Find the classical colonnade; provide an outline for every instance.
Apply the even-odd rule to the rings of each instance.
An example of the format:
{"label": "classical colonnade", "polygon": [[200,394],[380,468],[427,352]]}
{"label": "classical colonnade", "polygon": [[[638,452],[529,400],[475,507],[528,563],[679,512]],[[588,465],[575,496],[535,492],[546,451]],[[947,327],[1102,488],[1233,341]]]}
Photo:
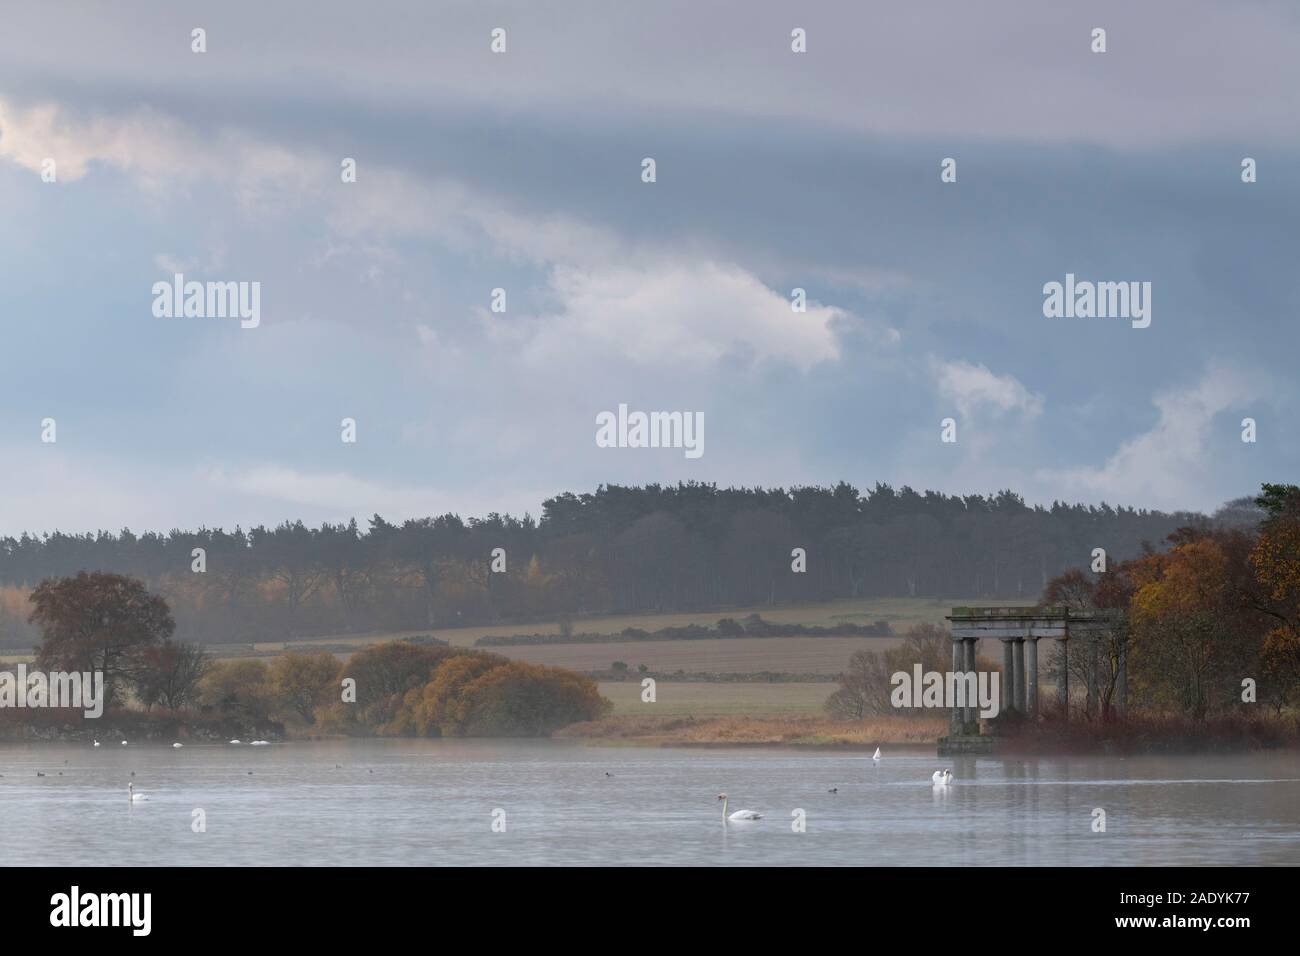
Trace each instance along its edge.
{"label": "classical colonnade", "polygon": [[[1052,606],[988,608],[955,607],[947,619],[951,624],[952,648],[952,669],[954,673],[976,672],[976,642],[985,637],[1002,641],[1002,675],[998,716],[1015,714],[1033,720],[1040,712],[1038,681],[1038,640],[1048,637],[1058,642],[1060,666],[1056,678],[1058,707],[1062,718],[1069,719],[1069,643],[1072,636],[1086,639],[1086,653],[1099,654],[1099,633],[1114,626],[1114,620],[1106,614]],[[973,701],[966,706],[952,708],[951,733],[967,735],[979,733],[978,708]],[[1126,696],[1126,666],[1123,642],[1119,646],[1116,686],[1114,698],[1117,708],[1122,710]],[[1090,702],[1097,694],[1095,662],[1088,672],[1090,676],[1088,691]]]}

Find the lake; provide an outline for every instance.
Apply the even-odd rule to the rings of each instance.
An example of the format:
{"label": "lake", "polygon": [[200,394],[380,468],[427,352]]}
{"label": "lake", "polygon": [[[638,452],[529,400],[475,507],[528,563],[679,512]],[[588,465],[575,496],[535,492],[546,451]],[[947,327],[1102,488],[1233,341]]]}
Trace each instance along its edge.
{"label": "lake", "polygon": [[[1300,864],[1300,756],[1294,753],[1188,757],[936,758],[931,750],[897,748],[876,765],[862,753],[785,749],[683,749],[592,746],[554,741],[369,740],[289,743],[260,747],[192,744],[180,749],[157,745],[0,745],[0,815],[5,865],[483,865],[487,864],[790,865],[1239,865]],[[723,826],[717,793],[728,792],[731,810],[751,808],[765,815],[759,822]],[[932,789],[929,774],[947,765],[957,778],[945,792]],[[192,832],[194,809],[205,811],[207,832]],[[1093,832],[1094,808],[1105,810],[1106,832]],[[806,832],[791,831],[797,807],[806,815]],[[130,805],[128,781],[150,800]],[[505,832],[493,832],[494,810],[504,810]]]}

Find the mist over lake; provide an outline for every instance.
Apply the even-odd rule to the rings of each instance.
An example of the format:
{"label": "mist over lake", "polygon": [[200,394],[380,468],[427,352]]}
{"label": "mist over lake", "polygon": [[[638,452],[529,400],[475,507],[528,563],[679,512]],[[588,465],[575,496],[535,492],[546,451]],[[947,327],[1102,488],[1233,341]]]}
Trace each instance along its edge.
{"label": "mist over lake", "polygon": [[[0,819],[5,820],[4,863],[11,865],[687,865],[1275,865],[1300,863],[1300,755],[1293,752],[1198,757],[936,758],[932,748],[886,750],[878,766],[863,752],[775,749],[595,747],[556,741],[368,740],[288,743],[259,747],[221,745],[92,747],[64,745],[0,746]],[[727,792],[731,807],[755,809],[763,820],[723,826],[717,794]],[[956,778],[947,789],[934,790],[929,775],[947,765]],[[204,810],[207,832],[192,831],[195,808]],[[1105,810],[1106,832],[1093,832],[1096,808]],[[493,832],[494,810],[505,810],[505,832]],[[792,832],[797,808],[806,814],[806,832]],[[128,781],[150,799],[131,805]]]}

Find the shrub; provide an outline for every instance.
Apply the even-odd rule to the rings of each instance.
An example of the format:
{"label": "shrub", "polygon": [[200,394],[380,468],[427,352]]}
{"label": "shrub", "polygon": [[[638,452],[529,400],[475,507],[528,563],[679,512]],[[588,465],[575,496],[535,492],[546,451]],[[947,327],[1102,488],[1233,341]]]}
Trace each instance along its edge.
{"label": "shrub", "polygon": [[390,723],[395,718],[407,692],[428,683],[439,663],[460,652],[445,646],[422,646],[397,641],[371,645],[353,654],[339,675],[356,680],[356,705],[346,705],[352,717],[344,717],[344,722],[353,722],[373,728]]}
{"label": "shrub", "polygon": [[433,679],[421,687],[408,691],[396,716],[381,732],[391,735],[404,735],[437,736],[455,734],[461,722],[460,693],[464,687],[486,672],[505,663],[506,658],[482,652],[468,652],[449,658],[437,667]]}
{"label": "shrub", "polygon": [[557,729],[571,723],[599,719],[612,708],[610,702],[601,697],[594,680],[574,672],[515,661],[491,669],[465,686],[459,696],[459,724],[456,731],[463,736],[546,736]]}
{"label": "shrub", "polygon": [[270,666],[270,677],[276,702],[284,711],[295,714],[311,725],[316,723],[316,709],[334,700],[339,689],[340,662],[331,654],[322,651],[310,654],[290,652],[277,657]]}
{"label": "shrub", "polygon": [[253,719],[264,719],[272,712],[274,701],[274,694],[267,665],[259,660],[235,660],[215,662],[200,682],[199,700],[202,707],[213,709],[224,715]]}

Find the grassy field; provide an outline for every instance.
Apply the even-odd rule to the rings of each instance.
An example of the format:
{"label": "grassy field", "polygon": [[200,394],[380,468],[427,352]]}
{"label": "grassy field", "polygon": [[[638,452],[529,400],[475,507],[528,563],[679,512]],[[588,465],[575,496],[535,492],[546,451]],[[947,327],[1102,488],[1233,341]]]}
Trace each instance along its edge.
{"label": "grassy field", "polygon": [[[899,638],[824,638],[788,637],[676,641],[658,641],[494,647],[489,650],[515,659],[585,671],[606,671],[614,661],[624,661],[634,670],[641,664],[658,673],[687,672],[736,673],[765,671],[833,675],[841,671],[854,651],[865,648],[882,649],[897,645]],[[576,632],[615,634],[631,626],[648,631],[689,624],[712,625],[723,616],[739,619],[756,612],[769,622],[827,626],[846,623],[863,624],[885,619],[898,635],[916,623],[945,624],[944,617],[954,605],[988,606],[1008,602],[964,598],[936,599],[885,598],[837,601],[785,607],[757,607],[689,614],[631,615],[586,618],[573,622]],[[556,622],[462,628],[431,628],[366,635],[344,634],[253,645],[259,657],[289,650],[309,651],[325,645],[341,655],[366,645],[432,633],[455,646],[469,647],[481,636],[560,632]],[[32,662],[30,653],[0,654],[0,663]],[[238,657],[217,644],[208,648],[220,657]]]}
{"label": "grassy field", "polygon": [[656,702],[646,703],[641,702],[641,685],[638,679],[622,682],[603,682],[599,684],[600,693],[614,704],[613,716],[646,716],[669,717],[692,716],[697,718],[742,715],[765,716],[820,715],[825,700],[837,685],[833,683],[747,683],[725,682],[715,683],[658,681],[656,685]]}
{"label": "grassy field", "polygon": [[897,638],[825,638],[786,637],[782,638],[749,638],[625,643],[495,647],[488,650],[516,659],[586,672],[608,670],[614,661],[626,662],[634,672],[642,663],[652,672],[670,674],[678,670],[696,673],[744,673],[765,672],[836,675],[843,670],[853,652],[865,648],[886,648],[898,643]]}
{"label": "grassy field", "polygon": [[[579,633],[616,634],[630,627],[649,631],[692,624],[712,626],[723,616],[738,619],[757,613],[769,622],[825,626],[848,623],[865,624],[884,619],[897,634],[918,623],[945,624],[944,617],[955,606],[995,606],[1015,601],[960,598],[944,599],[878,598],[855,600],[840,600],[814,604],[777,607],[761,606],[695,613],[623,615],[583,618],[573,620],[573,630]],[[460,628],[436,627],[380,634],[323,636],[288,642],[272,642],[256,645],[258,650],[276,651],[320,644],[356,646],[430,633],[457,646],[471,646],[478,638],[490,635],[559,634],[558,622],[539,622],[525,624],[495,625]],[[1017,603],[1032,603],[1030,598]]]}

